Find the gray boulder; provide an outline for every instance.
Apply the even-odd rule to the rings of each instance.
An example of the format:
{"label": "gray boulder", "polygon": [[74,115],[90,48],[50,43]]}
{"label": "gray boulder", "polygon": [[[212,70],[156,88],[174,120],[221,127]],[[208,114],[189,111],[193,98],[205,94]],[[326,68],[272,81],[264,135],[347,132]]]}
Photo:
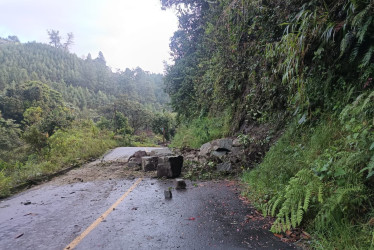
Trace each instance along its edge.
{"label": "gray boulder", "polygon": [[183,156],[177,156],[173,155],[175,156],[166,156],[158,157],[157,173],[157,177],[161,178],[162,177],[173,178],[178,177],[181,173],[182,168],[183,164]]}
{"label": "gray boulder", "polygon": [[158,157],[152,156],[146,156],[141,158],[142,162],[142,170],[146,172],[149,171],[153,171],[157,170],[158,161]]}
{"label": "gray boulder", "polygon": [[235,147],[241,147],[242,145],[242,144],[239,139],[238,140],[237,138],[233,140],[233,142],[232,146]]}
{"label": "gray boulder", "polygon": [[217,158],[218,158],[221,162],[223,158],[227,155],[227,151],[212,151],[210,155],[211,155],[211,157],[213,156]]}
{"label": "gray boulder", "polygon": [[143,151],[142,150],[135,152],[131,157],[130,155],[128,162],[128,166],[131,167],[141,166],[142,164],[142,157],[147,156],[147,155],[146,151]]}
{"label": "gray boulder", "polygon": [[233,147],[231,151],[232,155],[238,156],[236,155],[242,155],[244,152],[244,147]]}
{"label": "gray boulder", "polygon": [[209,154],[213,151],[225,151],[227,152],[232,150],[233,144],[233,140],[229,138],[225,138],[221,139],[218,139],[204,144],[200,147],[200,151],[199,155],[204,156],[208,155]]}
{"label": "gray boulder", "polygon": [[199,155],[204,156],[208,155],[212,150],[212,146],[210,142],[203,144],[200,148],[200,150]]}

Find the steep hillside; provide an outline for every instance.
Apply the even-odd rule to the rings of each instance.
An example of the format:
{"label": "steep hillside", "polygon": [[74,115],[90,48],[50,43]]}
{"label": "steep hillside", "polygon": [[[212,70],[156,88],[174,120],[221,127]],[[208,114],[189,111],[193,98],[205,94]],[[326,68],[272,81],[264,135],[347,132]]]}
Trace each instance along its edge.
{"label": "steep hillside", "polygon": [[[374,25],[372,1],[301,1],[297,0],[277,1],[228,0],[216,1],[192,0],[162,0],[164,8],[176,6],[179,11],[179,30],[174,34],[170,45],[175,64],[168,66],[165,80],[173,109],[177,112],[181,125],[173,143],[177,146],[198,146],[207,141],[221,136],[238,134],[249,143],[259,143],[252,140],[251,127],[259,128],[270,137],[284,131],[280,139],[272,146],[262,162],[254,161],[248,163],[255,169],[244,174],[244,180],[248,187],[247,195],[264,213],[277,218],[272,230],[276,232],[289,232],[300,227],[312,231],[314,236],[313,247],[338,249],[374,247],[373,233],[374,127],[374,84],[372,80],[374,73]],[[197,130],[200,136],[192,136]]]}

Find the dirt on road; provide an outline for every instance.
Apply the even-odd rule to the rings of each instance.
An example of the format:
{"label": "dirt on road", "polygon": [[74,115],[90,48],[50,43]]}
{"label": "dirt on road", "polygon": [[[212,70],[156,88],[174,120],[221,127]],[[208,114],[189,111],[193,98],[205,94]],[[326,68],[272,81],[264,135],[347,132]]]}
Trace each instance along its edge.
{"label": "dirt on road", "polygon": [[128,167],[127,163],[115,162],[101,162],[101,160],[98,160],[82,166],[82,167],[74,169],[64,175],[53,178],[48,184],[55,185],[63,185],[75,183],[80,182],[88,182],[108,180],[123,179],[133,179],[141,177],[154,178],[156,177],[156,172],[143,172],[140,167]]}
{"label": "dirt on road", "polygon": [[[138,167],[128,167],[126,162],[112,161],[105,162],[104,157],[65,174],[54,178],[50,181],[32,188],[0,202],[0,249],[62,249],[66,247],[80,249],[296,249],[294,245],[281,241],[269,231],[271,220],[263,217],[249,204],[241,200],[238,184],[234,181],[186,181],[188,188],[176,191],[174,179],[156,179],[156,172],[144,172]],[[163,193],[168,190],[173,194],[171,199],[166,199]]]}

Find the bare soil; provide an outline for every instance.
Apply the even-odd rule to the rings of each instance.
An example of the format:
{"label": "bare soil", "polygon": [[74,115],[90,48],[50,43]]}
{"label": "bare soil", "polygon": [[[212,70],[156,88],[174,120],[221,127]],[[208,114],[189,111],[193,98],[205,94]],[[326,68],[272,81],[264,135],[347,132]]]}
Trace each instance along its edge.
{"label": "bare soil", "polygon": [[78,168],[74,169],[63,175],[56,177],[51,180],[51,184],[62,185],[75,183],[80,182],[88,182],[100,180],[130,179],[134,179],[140,177],[146,177],[151,178],[156,177],[156,171],[144,172],[139,165],[139,167],[132,168],[128,167],[127,163],[115,162],[101,162],[100,160],[96,160],[96,161],[85,164]]}

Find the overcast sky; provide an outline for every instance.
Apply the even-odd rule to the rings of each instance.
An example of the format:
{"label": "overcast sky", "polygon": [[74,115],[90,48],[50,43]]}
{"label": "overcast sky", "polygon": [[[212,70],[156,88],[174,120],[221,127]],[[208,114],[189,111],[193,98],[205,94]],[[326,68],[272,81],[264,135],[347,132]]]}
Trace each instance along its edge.
{"label": "overcast sky", "polygon": [[178,24],[176,15],[170,10],[162,11],[159,0],[0,0],[0,37],[6,37],[10,35],[16,35],[23,42],[34,41],[48,43],[47,29],[59,30],[63,38],[71,31],[74,35],[74,44],[70,50],[80,57],[85,56],[90,52],[94,59],[101,50],[103,53],[108,65],[114,69],[134,68],[139,66],[145,70],[157,73],[163,73],[163,60],[169,61],[169,39],[177,29]]}

